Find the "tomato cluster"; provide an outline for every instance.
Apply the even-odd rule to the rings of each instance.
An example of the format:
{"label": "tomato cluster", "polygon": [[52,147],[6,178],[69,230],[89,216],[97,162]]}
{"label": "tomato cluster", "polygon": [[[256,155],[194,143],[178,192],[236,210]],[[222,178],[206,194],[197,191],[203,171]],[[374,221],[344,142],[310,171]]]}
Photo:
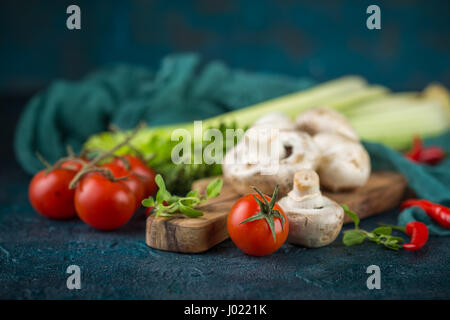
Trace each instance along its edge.
{"label": "tomato cluster", "polygon": [[[140,206],[143,199],[154,195],[158,189],[155,180],[155,172],[136,156],[127,155],[122,157],[116,157],[110,162],[95,167],[81,176],[75,188],[71,189],[69,185],[79,173],[88,163],[85,159],[80,158],[64,161],[53,167],[42,170],[35,175],[29,184],[29,198],[33,208],[43,216],[54,219],[66,219],[78,216],[82,221],[95,228],[103,230],[111,230],[119,228],[129,220],[136,209]],[[105,171],[113,176],[108,176]]]}

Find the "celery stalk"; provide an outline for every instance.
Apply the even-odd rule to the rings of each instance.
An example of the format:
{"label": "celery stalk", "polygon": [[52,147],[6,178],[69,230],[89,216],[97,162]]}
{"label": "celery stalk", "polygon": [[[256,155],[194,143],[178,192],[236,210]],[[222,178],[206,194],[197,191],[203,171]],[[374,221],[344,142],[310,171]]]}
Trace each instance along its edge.
{"label": "celery stalk", "polygon": [[354,94],[366,88],[367,84],[364,79],[356,76],[347,76],[318,85],[313,88],[290,94],[277,98],[273,99],[235,111],[223,114],[207,120],[204,124],[209,127],[215,127],[222,123],[227,124],[235,122],[240,127],[244,127],[250,125],[261,116],[270,112],[282,112],[292,117],[296,116],[302,111],[315,106],[331,103],[339,97],[346,96],[350,94]]}
{"label": "celery stalk", "polygon": [[423,99],[417,99],[416,101],[404,102],[394,107],[386,107],[386,105],[380,105],[378,109],[368,113],[349,115],[349,119],[361,139],[371,141],[383,143],[395,149],[402,149],[406,148],[410,145],[414,135],[418,135],[425,137],[436,135],[448,130],[449,126],[447,119],[446,113],[440,104],[433,101],[427,101]]}
{"label": "celery stalk", "polygon": [[[395,148],[404,148],[408,146],[413,135],[417,133],[427,136],[443,132],[448,128],[448,116],[437,99],[425,99],[416,93],[404,93],[392,94],[385,88],[381,86],[369,86],[364,79],[356,76],[347,76],[318,85],[310,89],[280,97],[245,108],[217,116],[203,121],[203,129],[217,127],[221,124],[229,125],[235,123],[237,127],[244,128],[250,125],[259,117],[269,112],[283,112],[293,118],[306,109],[318,106],[326,106],[339,111],[348,117],[362,139],[381,142]],[[136,148],[148,150],[150,142],[156,138],[162,141],[170,141],[171,132],[178,128],[182,128],[193,134],[194,129],[193,122],[147,128],[141,131],[133,140],[133,144]],[[103,133],[91,137],[86,144],[87,148],[109,148],[122,138],[122,134]],[[127,152],[127,148],[123,148],[120,153]]]}
{"label": "celery stalk", "polygon": [[[315,106],[324,105],[333,107],[333,104],[340,106],[346,103],[361,101],[386,92],[377,87],[373,89],[368,87],[366,82],[363,78],[355,76],[347,76],[318,85],[313,88],[290,94],[238,110],[226,113],[209,119],[203,120],[203,129],[219,126],[221,124],[229,125],[234,122],[238,127],[243,128],[250,125],[258,118],[268,112],[283,112],[293,117],[302,111]],[[170,139],[170,135],[172,131],[178,128],[182,128],[193,134],[194,127],[192,122],[154,127],[150,127],[143,130],[133,139],[133,144],[137,146],[144,145],[154,136],[158,136]],[[86,147],[91,148],[96,148],[101,147],[106,149],[114,145],[122,136],[119,132],[111,137],[111,133],[105,133],[92,136],[86,143]]]}

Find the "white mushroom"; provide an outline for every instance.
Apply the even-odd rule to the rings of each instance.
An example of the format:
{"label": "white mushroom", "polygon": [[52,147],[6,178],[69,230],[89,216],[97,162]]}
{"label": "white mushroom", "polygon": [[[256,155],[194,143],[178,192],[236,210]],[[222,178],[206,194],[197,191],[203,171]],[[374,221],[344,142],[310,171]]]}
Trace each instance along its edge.
{"label": "white mushroom", "polygon": [[315,135],[319,133],[330,133],[343,136],[355,141],[359,141],[359,138],[349,122],[343,115],[329,108],[320,107],[318,108],[310,109],[302,113],[297,117],[295,122],[298,130],[304,131],[312,135]]}
{"label": "white mushroom", "polygon": [[285,197],[281,199],[278,203],[286,215],[289,222],[289,229],[288,242],[299,245],[312,248],[325,246],[334,241],[338,235],[342,227],[344,218],[344,212],[341,206],[335,202],[321,194],[319,187],[319,177],[316,172],[309,170],[302,170],[295,173],[293,185],[293,190]]}
{"label": "white mushroom", "polygon": [[307,111],[299,115],[296,120],[297,129],[307,132],[313,135],[314,141],[318,146],[322,155],[318,171],[322,185],[327,188],[333,191],[347,190],[356,188],[365,184],[369,178],[371,169],[369,156],[367,152],[359,142],[358,136],[346,118],[341,114],[331,109],[325,108],[315,108]]}
{"label": "white mushroom", "polygon": [[229,183],[231,183],[236,191],[241,194],[252,192],[251,186],[255,186],[264,193],[271,194],[278,183],[279,186],[279,195],[286,195],[292,188],[292,178],[296,171],[303,169],[310,169],[315,170],[318,165],[320,157],[319,151],[312,139],[307,133],[292,131],[284,131],[264,126],[255,126],[247,131],[239,143],[233,148],[227,152],[222,165],[224,177]]}
{"label": "white mushroom", "polygon": [[274,128],[282,130],[295,130],[296,128],[295,124],[294,123],[286,114],[279,112],[271,112],[261,117],[256,121],[254,123],[252,127],[263,127],[261,126],[267,127]]}
{"label": "white mushroom", "polygon": [[369,178],[371,169],[370,158],[367,152],[361,144],[347,138],[337,135],[325,133],[319,133],[312,138],[321,151],[321,160],[317,171],[320,177],[321,183],[323,186],[333,191],[347,190],[356,188],[364,185]]}

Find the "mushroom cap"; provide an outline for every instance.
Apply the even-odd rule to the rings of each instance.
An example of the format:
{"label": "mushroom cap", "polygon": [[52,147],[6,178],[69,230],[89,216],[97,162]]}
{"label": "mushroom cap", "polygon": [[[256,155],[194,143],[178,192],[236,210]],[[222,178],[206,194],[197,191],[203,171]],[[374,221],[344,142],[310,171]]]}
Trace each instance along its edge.
{"label": "mushroom cap", "polygon": [[298,206],[298,202],[288,196],[281,199],[278,203],[285,213],[289,222],[289,229],[288,242],[298,245],[313,248],[325,246],[333,242],[337,237],[342,227],[344,219],[344,211],[341,206],[327,197],[323,197],[323,207],[313,208],[302,208]]}
{"label": "mushroom cap", "polygon": [[279,112],[272,112],[266,114],[255,121],[252,127],[264,126],[267,127],[274,128],[282,130],[296,130],[296,127],[294,123],[286,114]]}
{"label": "mushroom cap", "polygon": [[371,170],[370,158],[367,152],[361,144],[342,136],[326,133],[319,133],[312,138],[319,148],[322,155],[318,170],[321,184],[325,187],[333,191],[353,189],[364,185],[369,178]]}
{"label": "mushroom cap", "polygon": [[[271,194],[278,183],[279,187],[279,195],[282,196],[288,193],[292,189],[293,181],[292,179],[296,171],[303,169],[316,169],[319,163],[320,157],[319,149],[308,134],[294,131],[279,131],[275,129],[268,135],[252,135],[258,131],[265,130],[268,128],[255,127],[248,130],[241,141],[225,155],[222,167],[225,179],[234,186],[235,191],[241,194],[246,194],[252,191],[251,187],[255,186],[264,193]],[[252,143],[258,146],[266,146],[267,149],[279,151],[269,154],[262,152],[260,148],[252,148]],[[272,143],[268,143],[269,139]]]}
{"label": "mushroom cap", "polygon": [[355,131],[345,116],[334,110],[323,107],[310,109],[302,113],[296,118],[295,123],[298,130],[304,131],[312,135],[315,135],[322,132],[325,133],[331,133],[343,136],[355,141],[360,141]]}

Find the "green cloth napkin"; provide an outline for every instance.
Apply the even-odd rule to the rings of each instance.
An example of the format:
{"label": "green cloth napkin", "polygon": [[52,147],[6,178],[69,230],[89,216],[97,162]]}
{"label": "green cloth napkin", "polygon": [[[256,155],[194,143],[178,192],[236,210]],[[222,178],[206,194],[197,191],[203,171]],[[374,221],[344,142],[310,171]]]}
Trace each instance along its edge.
{"label": "green cloth napkin", "polygon": [[[418,198],[422,198],[448,206],[450,206],[450,160],[448,157],[438,165],[434,166],[425,165],[413,163],[407,159],[400,153],[381,144],[365,142],[363,144],[369,153],[373,170],[390,170],[402,173],[406,177],[409,187],[415,191]],[[425,145],[438,145],[442,147],[446,150],[450,150],[450,131],[440,136],[425,140]]]}
{"label": "green cloth napkin", "polygon": [[[448,158],[437,165],[433,166],[412,163],[399,153],[380,144],[364,142],[364,145],[370,154],[372,166],[374,170],[393,170],[401,173],[406,177],[409,187],[415,191],[418,198],[422,198],[448,206],[450,206],[450,159]],[[450,236],[450,229],[446,229],[440,226],[436,223],[419,207],[412,207],[402,211],[399,215],[398,220],[398,224],[403,226],[412,221],[420,221],[427,225],[430,235],[443,236]],[[438,145],[442,147],[446,150],[450,150],[450,131],[440,136],[425,140],[425,145]]]}
{"label": "green cloth napkin", "polygon": [[405,226],[412,221],[419,221],[424,223],[428,228],[430,235],[441,236],[450,236],[450,229],[446,229],[435,222],[430,218],[422,208],[415,206],[403,210],[398,217],[398,225]]}
{"label": "green cloth napkin", "polygon": [[50,162],[54,162],[65,154],[66,146],[70,145],[78,152],[90,135],[106,130],[111,123],[123,129],[135,127],[140,120],[145,120],[148,125],[159,125],[208,118],[216,115],[310,87],[316,83],[310,79],[264,74],[230,69],[219,61],[203,63],[197,54],[178,54],[165,57],[158,71],[153,72],[143,67],[119,66],[98,71],[77,82],[56,81],[49,88],[33,97],[26,107],[16,128],[14,146],[16,157],[25,171],[32,174],[44,167],[35,156],[36,151],[40,153]]}

